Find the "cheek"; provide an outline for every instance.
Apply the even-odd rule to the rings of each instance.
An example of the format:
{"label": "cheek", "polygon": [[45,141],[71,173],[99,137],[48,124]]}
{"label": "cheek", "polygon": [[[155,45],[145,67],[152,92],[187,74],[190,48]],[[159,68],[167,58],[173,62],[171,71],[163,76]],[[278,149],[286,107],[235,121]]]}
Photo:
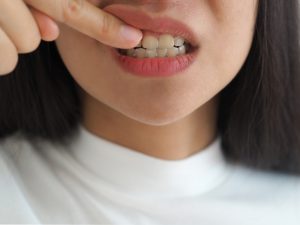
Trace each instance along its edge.
{"label": "cheek", "polygon": [[204,51],[209,55],[203,56],[203,60],[209,60],[208,64],[211,68],[218,76],[217,78],[221,85],[224,84],[228,84],[236,75],[244,63],[249,53],[252,44],[256,19],[256,1],[250,0],[241,1],[233,0],[220,1],[217,4],[215,0],[210,2],[214,3],[212,11],[212,18],[209,20],[211,23],[204,32],[205,33],[203,43],[205,49]]}

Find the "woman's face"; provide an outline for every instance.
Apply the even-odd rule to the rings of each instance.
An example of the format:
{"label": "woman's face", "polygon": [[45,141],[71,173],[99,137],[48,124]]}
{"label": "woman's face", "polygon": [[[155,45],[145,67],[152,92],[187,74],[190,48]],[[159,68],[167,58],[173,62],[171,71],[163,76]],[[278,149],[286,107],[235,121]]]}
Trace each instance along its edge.
{"label": "woman's face", "polygon": [[[66,66],[82,90],[82,94],[85,101],[111,108],[132,119],[150,125],[163,125],[173,122],[190,114],[195,110],[211,100],[234,78],[242,66],[249,52],[253,38],[258,0],[170,0],[162,1],[102,0],[89,0],[92,4],[101,7],[115,3],[130,4],[154,16],[167,16],[185,23],[195,32],[200,47],[198,56],[192,65],[187,69],[174,76],[147,79],[132,75],[120,68],[112,58],[107,46],[64,25],[59,24],[61,33],[56,41],[57,47]],[[173,7],[162,7],[169,4]]]}

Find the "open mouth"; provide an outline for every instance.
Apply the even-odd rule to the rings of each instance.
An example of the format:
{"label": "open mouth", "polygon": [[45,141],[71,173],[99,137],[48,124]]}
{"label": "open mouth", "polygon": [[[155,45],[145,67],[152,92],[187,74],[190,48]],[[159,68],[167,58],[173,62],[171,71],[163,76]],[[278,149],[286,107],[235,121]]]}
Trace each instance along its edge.
{"label": "open mouth", "polygon": [[148,35],[144,36],[140,43],[135,47],[131,49],[117,49],[118,53],[121,55],[127,56],[135,58],[167,58],[174,57],[191,53],[198,48],[191,45],[188,41],[183,38],[179,36],[174,37],[169,34],[161,34],[163,35],[156,36],[152,35]]}
{"label": "open mouth", "polygon": [[110,48],[112,53],[113,58],[122,69],[130,74],[132,74],[144,77],[162,77],[174,75],[186,69],[193,64],[199,52],[200,48],[198,45],[192,45],[193,42],[185,41],[189,38],[183,38],[177,35],[173,36],[169,34],[147,33],[149,34],[144,34],[143,38],[138,45],[131,49],[126,49]]}

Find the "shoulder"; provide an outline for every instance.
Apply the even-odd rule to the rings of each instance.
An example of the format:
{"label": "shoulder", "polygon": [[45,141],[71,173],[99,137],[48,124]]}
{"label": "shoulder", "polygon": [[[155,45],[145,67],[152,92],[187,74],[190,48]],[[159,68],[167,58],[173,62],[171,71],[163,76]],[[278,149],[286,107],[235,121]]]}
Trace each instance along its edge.
{"label": "shoulder", "polygon": [[292,174],[278,171],[268,170],[263,170],[246,166],[247,165],[240,164],[236,164],[231,166],[235,167],[235,171],[234,175],[236,178],[241,180],[241,182],[249,184],[256,184],[260,186],[279,184],[282,187],[299,184],[300,180],[300,174]]}
{"label": "shoulder", "polygon": [[21,149],[22,143],[16,136],[12,136],[5,139],[0,142],[0,200],[0,223],[22,223],[26,222],[31,223],[36,222],[31,209],[27,203],[24,197],[24,193],[23,193],[19,183],[17,181],[17,173],[14,166],[13,157],[17,157]]}
{"label": "shoulder", "polygon": [[249,201],[255,203],[262,203],[262,205],[267,205],[272,206],[286,204],[297,207],[300,211],[300,175],[286,173],[273,171],[266,171],[248,167],[243,165],[235,164],[237,165],[232,165],[234,171],[228,184],[228,193],[230,193],[229,189],[234,190],[233,197]]}

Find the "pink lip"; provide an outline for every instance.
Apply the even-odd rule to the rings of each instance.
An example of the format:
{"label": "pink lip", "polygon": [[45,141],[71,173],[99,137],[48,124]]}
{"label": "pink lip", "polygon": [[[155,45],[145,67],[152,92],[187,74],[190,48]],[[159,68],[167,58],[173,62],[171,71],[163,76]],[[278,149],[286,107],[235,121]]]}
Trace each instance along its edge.
{"label": "pink lip", "polygon": [[199,50],[196,36],[194,34],[187,26],[173,19],[164,17],[154,18],[131,6],[119,4],[114,4],[105,7],[104,10],[114,15],[122,20],[126,23],[137,28],[147,32],[147,31],[155,33],[167,33],[176,36],[180,36],[187,40],[193,47],[192,51],[184,55],[180,55],[175,57],[161,58],[146,58],[140,59],[122,55],[115,48],[109,47],[109,49],[112,54],[113,58],[125,71],[138,76],[145,77],[164,77],[174,75],[186,69],[194,62]]}

